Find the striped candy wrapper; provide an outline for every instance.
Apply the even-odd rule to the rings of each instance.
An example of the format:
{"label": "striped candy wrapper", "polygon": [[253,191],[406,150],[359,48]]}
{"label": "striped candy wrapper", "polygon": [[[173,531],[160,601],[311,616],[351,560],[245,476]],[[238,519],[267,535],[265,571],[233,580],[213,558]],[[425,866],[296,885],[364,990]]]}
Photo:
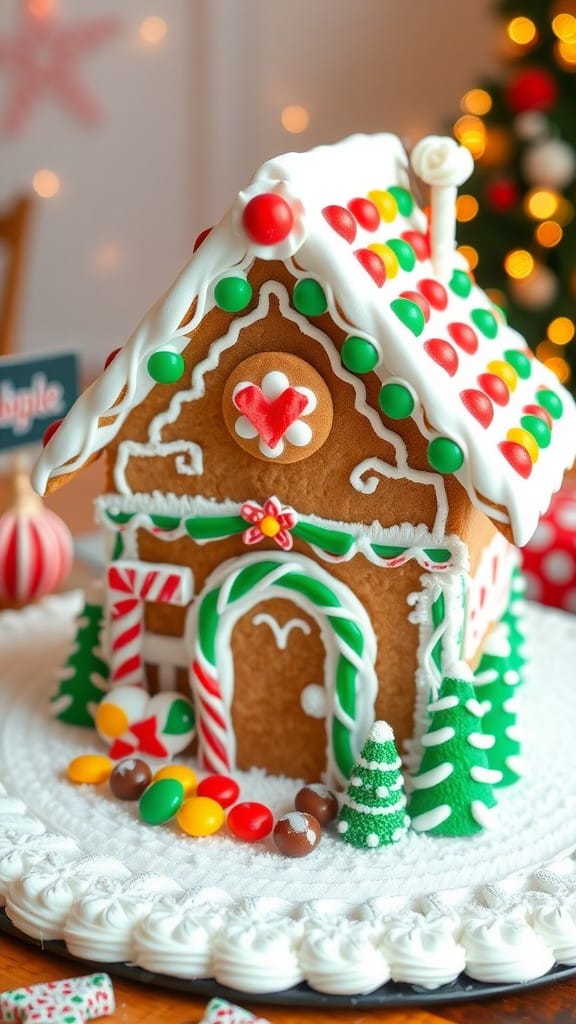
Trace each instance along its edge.
{"label": "striped candy wrapper", "polygon": [[204,1016],[200,1024],[271,1024],[268,1020],[256,1016],[243,1008],[219,998],[214,998],[208,1003],[204,1012]]}
{"label": "striped candy wrapper", "polygon": [[34,985],[8,991],[0,995],[0,1018],[4,1024],[15,1022],[19,1024],[76,1024],[112,1014],[115,1008],[114,993],[110,977],[105,972],[91,975]]}

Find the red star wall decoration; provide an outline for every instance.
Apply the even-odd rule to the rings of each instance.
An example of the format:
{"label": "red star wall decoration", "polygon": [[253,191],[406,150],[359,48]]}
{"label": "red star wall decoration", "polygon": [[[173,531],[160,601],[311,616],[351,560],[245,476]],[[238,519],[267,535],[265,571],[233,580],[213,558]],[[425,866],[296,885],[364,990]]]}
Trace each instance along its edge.
{"label": "red star wall decoration", "polygon": [[19,23],[11,36],[0,36],[0,72],[4,72],[8,80],[8,96],[0,125],[2,134],[14,136],[22,131],[36,106],[48,98],[54,99],[79,120],[87,124],[97,123],[101,118],[101,109],[83,81],[78,68],[79,61],[86,54],[107,41],[119,31],[121,23],[118,18],[104,17],[81,21],[63,22],[52,15],[52,6],[48,4],[35,8],[24,4]]}

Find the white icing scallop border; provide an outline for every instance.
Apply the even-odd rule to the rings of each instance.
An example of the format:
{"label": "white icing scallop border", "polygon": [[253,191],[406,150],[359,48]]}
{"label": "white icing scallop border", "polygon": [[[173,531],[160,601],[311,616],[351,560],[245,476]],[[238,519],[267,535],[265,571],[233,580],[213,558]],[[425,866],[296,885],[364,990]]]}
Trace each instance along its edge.
{"label": "white icing scallop border", "polygon": [[[0,786],[0,900],[16,927],[39,939],[64,939],[73,955],[104,961],[129,961],[152,971],[190,979],[211,977],[242,992],[275,993],[306,979],[315,991],[346,995],[373,992],[391,979],[433,989],[451,982],[463,971],[478,981],[510,983],[532,980],[546,973],[555,962],[576,966],[576,851],[574,834],[554,828],[544,844],[552,862],[542,867],[531,865],[506,878],[473,887],[454,888],[409,899],[388,894],[359,902],[325,898],[301,902],[268,896],[232,896],[218,887],[189,889],[165,875],[130,870],[115,856],[86,853],[74,839],[51,833],[24,800]],[[0,616],[0,651],[8,668],[22,660],[13,639],[53,630],[76,610],[73,596],[49,600],[42,607]],[[576,621],[559,613],[532,609],[529,615],[531,628],[546,635],[549,645],[559,641],[568,647],[556,666],[569,671],[576,639]],[[573,821],[576,802],[569,780],[558,778],[567,818]],[[451,840],[428,840],[442,861]],[[294,862],[286,861],[285,874],[295,870]],[[5,743],[0,723],[0,757]]]}

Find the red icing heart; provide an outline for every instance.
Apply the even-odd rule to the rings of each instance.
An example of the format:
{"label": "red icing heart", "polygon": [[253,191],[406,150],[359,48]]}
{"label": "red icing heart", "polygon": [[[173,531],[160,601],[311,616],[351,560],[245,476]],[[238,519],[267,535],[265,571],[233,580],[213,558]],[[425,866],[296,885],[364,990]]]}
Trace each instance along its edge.
{"label": "red icing heart", "polygon": [[289,427],[296,421],[307,405],[307,398],[294,388],[290,386],[273,399],[269,399],[258,385],[248,384],[236,393],[233,400],[235,406],[249,421],[267,446],[272,449],[276,447]]}

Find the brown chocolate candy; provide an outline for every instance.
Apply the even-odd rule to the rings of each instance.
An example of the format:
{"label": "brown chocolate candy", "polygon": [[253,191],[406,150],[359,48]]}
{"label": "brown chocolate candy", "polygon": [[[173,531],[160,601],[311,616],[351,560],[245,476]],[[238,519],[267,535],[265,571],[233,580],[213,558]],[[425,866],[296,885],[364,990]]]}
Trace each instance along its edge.
{"label": "brown chocolate candy", "polygon": [[310,784],[303,787],[297,794],[295,800],[295,808],[299,811],[310,814],[323,826],[335,819],[339,811],[338,801],[334,793],[322,784]]}
{"label": "brown chocolate candy", "polygon": [[134,801],[138,800],[150,783],[152,778],[152,772],[147,763],[141,759],[129,757],[122,760],[116,764],[109,778],[110,788],[114,796],[121,800]]}
{"label": "brown chocolate candy", "polygon": [[321,827],[316,818],[309,814],[298,811],[291,811],[278,819],[273,830],[273,837],[279,852],[290,858],[299,858],[309,855],[317,846],[321,837]]}

